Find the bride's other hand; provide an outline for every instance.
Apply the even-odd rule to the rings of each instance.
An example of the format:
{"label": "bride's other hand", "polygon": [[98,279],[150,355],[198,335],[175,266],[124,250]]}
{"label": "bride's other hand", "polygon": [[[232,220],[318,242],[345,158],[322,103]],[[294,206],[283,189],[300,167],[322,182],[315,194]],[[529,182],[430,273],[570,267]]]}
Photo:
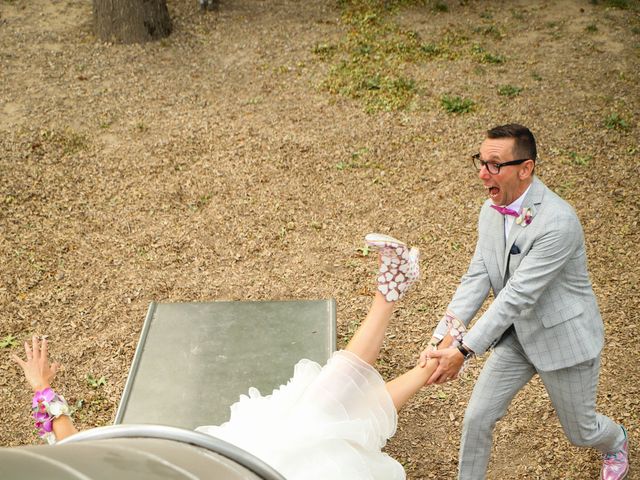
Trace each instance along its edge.
{"label": "bride's other hand", "polygon": [[22,369],[28,382],[35,391],[39,391],[49,387],[51,382],[59,368],[59,363],[50,364],[48,360],[47,347],[47,341],[44,337],[40,343],[38,337],[33,335],[31,347],[27,341],[24,345],[25,347],[26,361],[13,354],[12,358]]}

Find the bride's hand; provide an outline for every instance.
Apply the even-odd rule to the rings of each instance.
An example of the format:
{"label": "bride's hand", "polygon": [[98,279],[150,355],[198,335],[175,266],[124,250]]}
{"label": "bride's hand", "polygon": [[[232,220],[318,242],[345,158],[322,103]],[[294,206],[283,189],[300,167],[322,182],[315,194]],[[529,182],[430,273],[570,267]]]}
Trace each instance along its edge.
{"label": "bride's hand", "polygon": [[429,340],[428,346],[421,352],[419,356],[418,365],[423,369],[427,364],[428,360],[430,360],[430,353],[437,350],[438,346],[442,340],[434,336]]}
{"label": "bride's hand", "polygon": [[32,345],[30,346],[28,342],[25,342],[26,361],[21,359],[16,354],[12,355],[12,359],[23,369],[26,379],[35,392],[50,387],[50,382],[54,377],[59,368],[59,363],[49,364],[47,356],[47,340],[43,338],[40,344],[36,335],[32,336]]}
{"label": "bride's hand", "polygon": [[431,358],[438,361],[438,365],[435,371],[428,380],[426,384],[429,385],[436,383],[437,384],[441,384],[454,379],[457,377],[464,363],[464,356],[457,348],[449,347],[431,353]]}
{"label": "bride's hand", "polygon": [[420,353],[419,358],[418,365],[423,368],[427,365],[427,361],[431,358],[429,357],[430,353],[434,351],[432,347],[427,347]]}

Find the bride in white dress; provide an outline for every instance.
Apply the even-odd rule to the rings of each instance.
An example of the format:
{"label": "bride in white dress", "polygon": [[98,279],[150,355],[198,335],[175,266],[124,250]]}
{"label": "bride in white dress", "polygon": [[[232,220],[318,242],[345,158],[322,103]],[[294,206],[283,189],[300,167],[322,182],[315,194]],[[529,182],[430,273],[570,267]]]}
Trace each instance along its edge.
{"label": "bride in white dress", "polygon": [[[367,244],[379,250],[380,268],[377,279],[378,288],[368,314],[344,350],[335,352],[324,367],[305,358],[297,363],[291,381],[264,397],[254,388],[232,405],[230,421],[218,426],[201,426],[196,430],[225,440],[251,453],[267,463],[289,480],[371,480],[405,479],[404,469],[398,462],[381,450],[397,428],[397,412],[413,394],[423,387],[437,366],[436,359],[420,364],[386,384],[374,366],[396,303],[419,276],[418,251],[388,236],[372,234],[366,237]],[[47,340],[40,341],[34,336],[31,346],[25,342],[26,361],[14,355],[13,359],[23,368],[27,380],[34,390],[33,412],[39,434],[60,440],[77,432],[70,418],[63,398],[49,387],[59,365],[47,362]],[[438,348],[447,347],[456,340],[447,335]]]}

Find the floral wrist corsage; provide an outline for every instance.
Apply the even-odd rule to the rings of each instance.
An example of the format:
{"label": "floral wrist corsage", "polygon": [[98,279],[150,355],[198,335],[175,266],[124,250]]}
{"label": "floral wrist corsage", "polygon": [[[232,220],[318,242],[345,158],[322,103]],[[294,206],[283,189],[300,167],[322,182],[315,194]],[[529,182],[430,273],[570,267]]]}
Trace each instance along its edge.
{"label": "floral wrist corsage", "polygon": [[40,437],[46,440],[49,444],[53,444],[56,440],[53,431],[53,420],[62,415],[70,415],[70,409],[65,399],[49,387],[34,393],[32,404],[32,410],[35,423],[35,427]]}

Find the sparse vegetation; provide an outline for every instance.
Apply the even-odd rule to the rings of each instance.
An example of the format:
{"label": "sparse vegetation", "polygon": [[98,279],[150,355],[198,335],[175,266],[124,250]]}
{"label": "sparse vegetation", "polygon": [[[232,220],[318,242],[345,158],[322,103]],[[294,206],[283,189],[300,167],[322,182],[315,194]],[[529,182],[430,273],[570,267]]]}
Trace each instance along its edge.
{"label": "sparse vegetation", "polygon": [[[438,37],[438,41],[424,41],[416,31],[403,29],[394,21],[393,16],[399,6],[408,3],[400,0],[389,2],[371,0],[340,1],[343,10],[341,18],[343,23],[351,29],[346,39],[334,49],[325,44],[319,44],[314,47],[314,53],[323,59],[332,59],[336,62],[330,69],[329,75],[322,84],[323,88],[330,92],[362,101],[367,112],[409,109],[419,90],[418,85],[408,72],[412,64],[433,60],[437,58],[452,59],[460,55],[458,48],[467,42],[465,35],[447,29]],[[433,7],[444,13],[443,3],[436,3]],[[488,55],[485,61],[497,61],[492,56]]]}
{"label": "sparse vegetation", "polygon": [[471,112],[474,108],[475,104],[472,100],[463,98],[459,96],[444,95],[441,99],[441,104],[445,111],[449,113],[467,113]]}
{"label": "sparse vegetation", "polygon": [[94,389],[96,389],[102,386],[106,386],[106,378],[103,376],[99,377],[101,378],[96,378],[93,374],[89,373],[86,375],[86,379],[87,385]]}
{"label": "sparse vegetation", "polygon": [[512,97],[515,96],[519,95],[523,90],[523,88],[507,84],[503,85],[498,88],[498,94],[502,96]]}
{"label": "sparse vegetation", "polygon": [[478,59],[482,63],[501,64],[506,62],[506,57],[502,56],[504,55],[495,54],[488,52],[481,46],[477,44],[473,44],[471,48],[472,55]]}
{"label": "sparse vegetation", "polygon": [[0,348],[9,348],[14,346],[18,344],[17,339],[18,338],[10,334],[0,338]]}
{"label": "sparse vegetation", "polygon": [[580,154],[574,151],[570,151],[572,152],[569,152],[569,156],[573,163],[579,166],[588,166],[593,159],[594,158],[590,155]]}
{"label": "sparse vegetation", "polygon": [[617,113],[612,113],[605,118],[604,124],[606,128],[614,130],[626,130],[630,128],[630,124]]}

